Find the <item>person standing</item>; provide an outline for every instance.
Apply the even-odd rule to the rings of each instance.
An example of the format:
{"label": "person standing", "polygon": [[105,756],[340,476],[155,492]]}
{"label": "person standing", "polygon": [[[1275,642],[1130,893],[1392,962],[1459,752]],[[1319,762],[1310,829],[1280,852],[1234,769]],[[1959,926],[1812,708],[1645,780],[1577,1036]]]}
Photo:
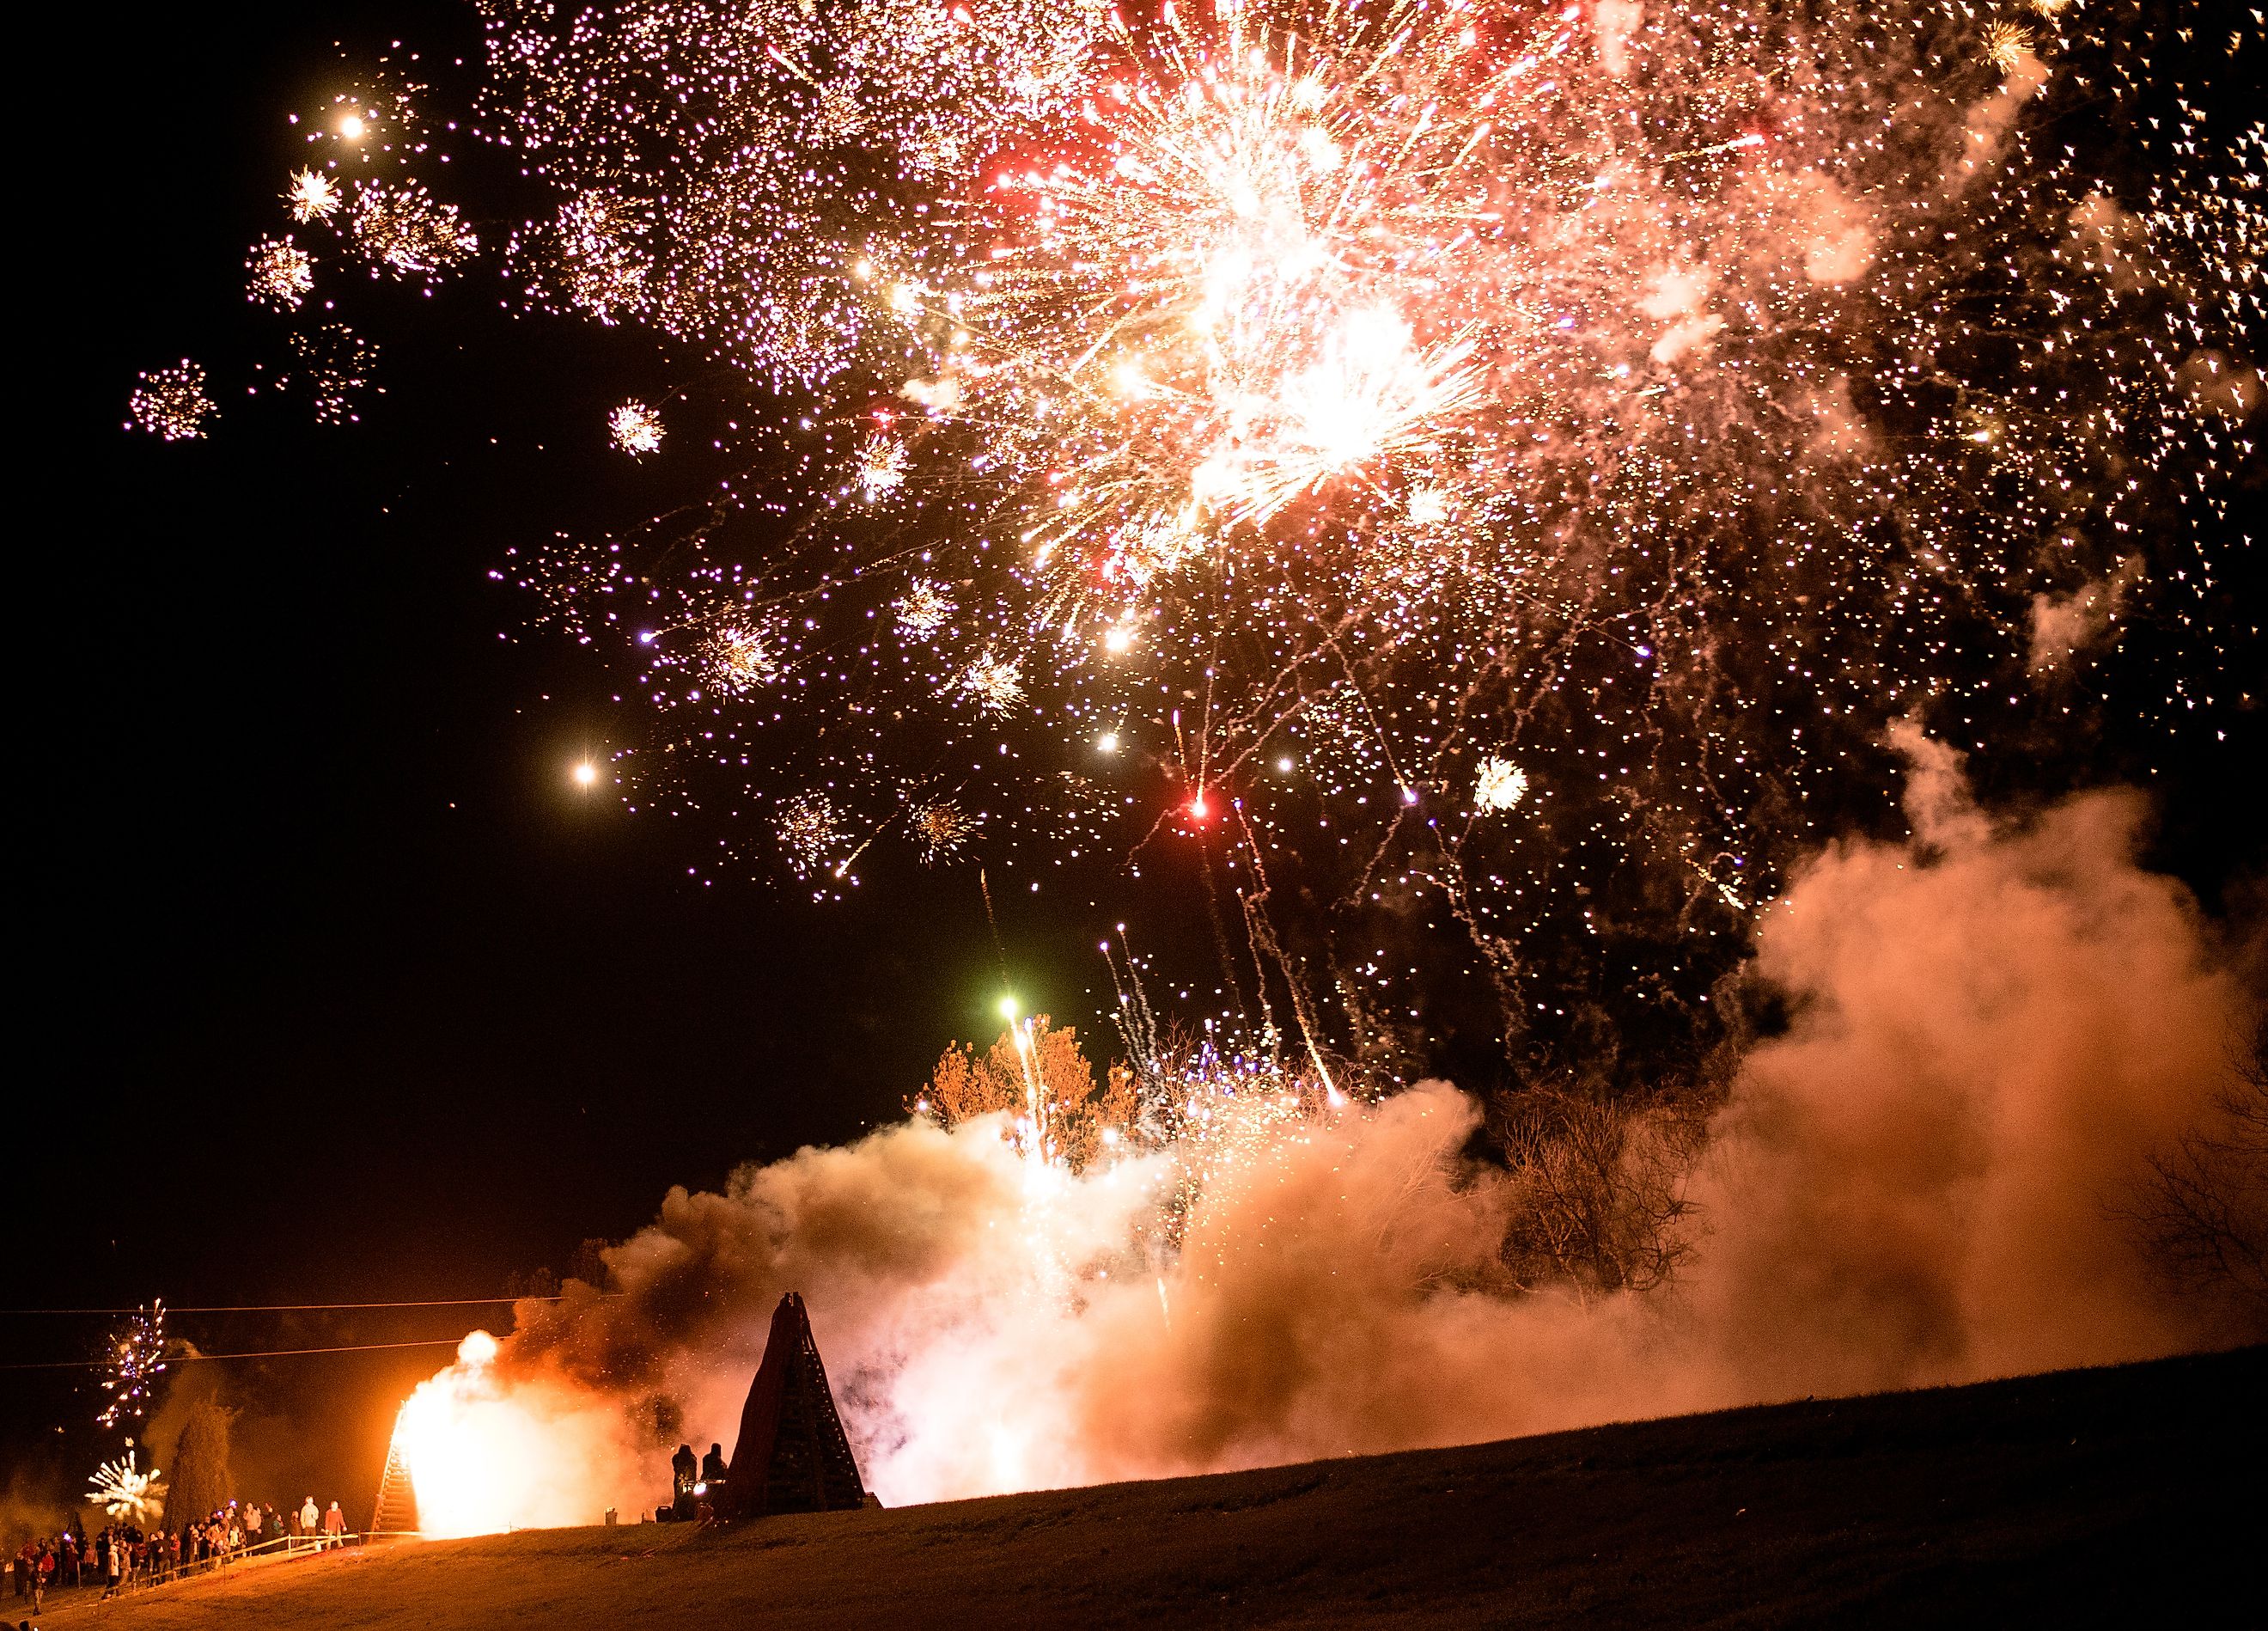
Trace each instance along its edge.
{"label": "person standing", "polygon": [[690,1518],[694,1504],[693,1487],[698,1477],[699,1460],[688,1443],[681,1443],[672,1458],[673,1497],[672,1506],[674,1517],[681,1520]]}
{"label": "person standing", "polygon": [[334,1500],[323,1516],[322,1527],[326,1544],[331,1546],[342,1544],[346,1533],[346,1521],[337,1502]]}

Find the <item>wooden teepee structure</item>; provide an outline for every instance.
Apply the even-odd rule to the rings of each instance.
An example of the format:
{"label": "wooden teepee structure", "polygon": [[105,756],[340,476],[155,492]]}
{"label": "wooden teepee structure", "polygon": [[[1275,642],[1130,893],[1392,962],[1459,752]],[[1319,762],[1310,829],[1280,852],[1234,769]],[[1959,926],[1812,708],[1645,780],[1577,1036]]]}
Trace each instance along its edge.
{"label": "wooden teepee structure", "polygon": [[391,1443],[369,1528],[372,1534],[394,1533],[415,1533],[418,1529],[418,1517],[414,1487],[399,1443]]}
{"label": "wooden teepee structure", "polygon": [[762,1361],[750,1390],[718,1509],[720,1516],[737,1519],[771,1513],[855,1509],[865,1504],[865,1492],[849,1441],[841,1423],[801,1297],[792,1292],[784,1295],[774,1314]]}

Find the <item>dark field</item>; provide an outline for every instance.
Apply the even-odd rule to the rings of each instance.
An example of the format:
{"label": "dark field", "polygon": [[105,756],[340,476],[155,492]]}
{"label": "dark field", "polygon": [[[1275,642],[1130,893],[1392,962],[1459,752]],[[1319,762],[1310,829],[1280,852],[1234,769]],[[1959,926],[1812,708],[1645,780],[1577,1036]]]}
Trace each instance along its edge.
{"label": "dark field", "polygon": [[771,1519],[724,1533],[665,1526],[549,1531],[356,1553],[155,1590],[119,1604],[70,1603],[42,1619],[59,1629],[114,1624],[127,1631],[260,1631],[266,1627],[637,1627],[987,1625],[1778,1626],[2258,1626],[2268,1622],[2268,1501],[2262,1479],[2268,1348],[1919,1392],[1748,1409],[1449,1450],[854,1514]]}

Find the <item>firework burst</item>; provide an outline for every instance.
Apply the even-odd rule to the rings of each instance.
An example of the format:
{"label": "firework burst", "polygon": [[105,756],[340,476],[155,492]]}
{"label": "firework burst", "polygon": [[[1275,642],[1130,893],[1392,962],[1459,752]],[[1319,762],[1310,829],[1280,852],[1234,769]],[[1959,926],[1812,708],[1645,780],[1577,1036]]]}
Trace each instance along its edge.
{"label": "firework burst", "polygon": [[997,717],[1009,713],[1025,698],[1024,683],[1017,665],[988,651],[957,676],[954,688],[984,713]]}
{"label": "firework burst", "polygon": [[659,451],[664,437],[664,429],[657,412],[641,402],[633,399],[612,410],[608,417],[609,437],[617,448],[637,459]]}
{"label": "firework burst", "polygon": [[2035,48],[2036,42],[2031,33],[2021,26],[1996,18],[1985,25],[1981,38],[1981,48],[1987,60],[2004,74],[2015,73]]}
{"label": "firework burst", "polygon": [[949,799],[921,802],[911,812],[912,827],[921,846],[921,860],[925,866],[954,858],[977,832],[980,823]]}
{"label": "firework burst", "polygon": [[826,794],[814,791],[795,795],[783,803],[777,822],[777,838],[788,864],[798,877],[808,880],[833,869],[832,859],[843,844],[843,833],[835,804]]}
{"label": "firework burst", "polygon": [[651,224],[640,203],[608,188],[593,188],[563,202],[549,234],[530,234],[534,250],[522,255],[538,288],[556,286],[565,303],[608,325],[644,314],[653,260],[643,245]]}
{"label": "firework burst", "polygon": [[[623,662],[652,725],[620,762],[642,805],[770,801],[790,873],[840,876],[883,834],[931,852],[920,811],[946,786],[987,860],[1147,864],[1160,847],[1233,874],[1263,997],[1349,1051],[1403,1047],[1426,966],[1458,959],[1507,1046],[1573,1010],[1553,992],[1618,990],[1695,1015],[1792,855],[1890,808],[1887,725],[1912,715],[1977,749],[1999,727],[2122,708],[2139,731],[2189,732],[2234,706],[2231,503],[2260,403],[2263,129],[2202,107],[2193,82],[2222,48],[2126,11],[2032,2],[2022,24],[1937,0],[1866,8],[1521,7],[1489,0],[1255,0],[1117,17],[1099,4],[632,0],[572,23],[517,0],[488,0],[489,74],[478,120],[544,190],[504,254],[531,306],[648,326],[699,347],[757,394],[795,385],[793,411],[732,418],[748,469],[693,519],[515,557],[548,621]],[[462,265],[473,235],[411,179],[331,183],[310,169],[290,195],[301,221],[344,209],[348,242],[397,277]],[[2123,668],[2124,632],[2146,625],[2211,675]],[[413,157],[408,104],[357,91],[389,152]],[[635,401],[609,421],[617,447],[654,455],[660,421]],[[1341,903],[1305,925],[1271,919],[1295,900]]]}
{"label": "firework burst", "polygon": [[437,203],[421,184],[372,181],[354,184],[348,210],[349,233],[355,248],[379,270],[398,279],[428,278],[457,267],[478,250],[478,236],[462,221],[456,206]]}
{"label": "firework burst", "polygon": [[283,197],[294,221],[303,224],[328,219],[338,211],[343,201],[338,185],[329,177],[312,168],[303,168],[294,173]]}
{"label": "firework burst", "polygon": [[944,627],[953,610],[952,602],[939,586],[925,579],[916,579],[895,604],[896,626],[906,638],[917,641],[927,641]]}
{"label": "firework burst", "polygon": [[144,1417],[151,1405],[158,1380],[166,1370],[166,1309],[161,1302],[136,1310],[108,1339],[101,1386],[107,1400],[97,1419],[99,1425],[112,1428]]}
{"label": "firework burst", "polygon": [[340,425],[357,421],[357,402],[362,393],[372,387],[372,375],[379,353],[378,344],[343,323],[327,322],[295,330],[285,340],[291,364],[276,380],[278,389],[297,387],[306,391],[317,422]]}
{"label": "firework burst", "polygon": [[144,1527],[153,1526],[163,1514],[166,1490],[160,1469],[153,1466],[145,1472],[137,1468],[136,1452],[130,1450],[124,1456],[101,1465],[90,1478],[86,1501],[103,1510],[110,1518]]}
{"label": "firework burst", "polygon": [[888,434],[877,432],[862,443],[858,452],[858,479],[861,492],[871,504],[895,491],[902,483],[909,461],[905,446]]}
{"label": "firework burst", "polygon": [[144,373],[128,401],[131,424],[168,441],[202,439],[205,434],[205,422],[217,412],[217,406],[206,394],[207,375],[202,366],[185,359],[177,365]]}
{"label": "firework burst", "polygon": [[729,622],[714,631],[706,643],[706,653],[713,684],[728,691],[741,695],[776,683],[785,671],[782,637],[773,628]]}
{"label": "firework burst", "polygon": [[[1527,945],[1589,933],[1575,878],[1679,898],[1691,854],[1719,856],[1686,917],[1616,978],[1701,992],[1692,923],[1726,948],[1744,937],[1758,853],[1811,841],[1809,827],[1762,837],[1749,812],[1862,802],[1881,782],[1882,726],[1940,691],[1943,649],[2007,650],[2022,688],[2032,572],[2072,585],[2117,570],[2147,516],[2170,517],[2169,555],[2211,547],[2169,492],[2118,475],[2136,445],[2218,472],[2238,449],[2212,417],[2248,415],[2256,274],[2231,247],[2257,240],[2261,208],[2236,140],[2230,182],[2169,181],[2153,213],[2112,205],[2086,166],[2029,130],[2055,78],[2030,31],[1915,7],[1903,44],[1854,17],[1774,22],[1727,4],[1611,16],[1412,3],[1371,10],[1324,4],[1226,6],[1093,26],[1023,117],[966,101],[965,188],[920,211],[880,207],[818,284],[765,274],[770,313],[831,311],[795,342],[814,378],[871,365],[917,415],[913,434],[864,428],[839,446],[844,495],[869,511],[887,471],[892,514],[865,520],[815,497],[806,525],[840,541],[827,569],[706,555],[678,584],[696,609],[703,579],[777,606],[889,607],[885,640],[812,615],[799,639],[851,644],[826,730],[703,712],[698,727],[740,755],[760,732],[808,736],[849,825],[881,832],[939,749],[964,763],[963,806],[1000,814],[986,841],[1077,852],[1130,806],[1128,849],[1231,811],[1246,866],[1279,870],[1319,898],[1432,898],[1498,989],[1508,1035],[1533,1022]],[[1154,771],[1114,786],[1020,733],[1044,717],[1064,744]],[[778,332],[725,324],[713,337],[754,373],[782,366]],[[611,616],[613,577],[578,585],[569,557],[546,593]],[[1383,994],[1409,972],[1364,956],[1336,983]],[[1866,364],[1888,355],[1967,358],[1957,379]],[[2115,509],[2077,529],[2064,519],[2079,491]],[[1769,695],[1775,742],[1756,738],[1755,697]],[[2173,576],[2166,616],[2196,610]],[[1057,762],[1020,786],[1007,766]]]}
{"label": "firework burst", "polygon": [[247,256],[247,298],[278,311],[297,311],[313,287],[313,259],[287,235],[280,240],[262,236]]}
{"label": "firework burst", "polygon": [[1499,812],[1512,808],[1526,796],[1528,783],[1526,772],[1506,759],[1491,756],[1482,761],[1476,776],[1473,795],[1474,808],[1483,812]]}

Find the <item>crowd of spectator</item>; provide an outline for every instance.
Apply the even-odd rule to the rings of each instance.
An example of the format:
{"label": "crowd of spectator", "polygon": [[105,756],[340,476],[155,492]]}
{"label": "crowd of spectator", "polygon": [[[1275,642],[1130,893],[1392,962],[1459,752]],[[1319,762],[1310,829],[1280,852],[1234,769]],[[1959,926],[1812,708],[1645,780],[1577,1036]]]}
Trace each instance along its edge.
{"label": "crowd of spectator", "polygon": [[68,1525],[54,1536],[26,1539],[8,1565],[15,1596],[38,1613],[48,1590],[101,1588],[106,1598],[132,1586],[171,1580],[202,1566],[219,1567],[259,1550],[288,1550],[341,1544],[349,1530],[337,1501],[323,1510],[310,1495],[299,1507],[281,1513],[266,1502],[232,1502],[202,1517],[146,1533],[131,1524],[112,1523],[92,1533],[78,1533]]}

